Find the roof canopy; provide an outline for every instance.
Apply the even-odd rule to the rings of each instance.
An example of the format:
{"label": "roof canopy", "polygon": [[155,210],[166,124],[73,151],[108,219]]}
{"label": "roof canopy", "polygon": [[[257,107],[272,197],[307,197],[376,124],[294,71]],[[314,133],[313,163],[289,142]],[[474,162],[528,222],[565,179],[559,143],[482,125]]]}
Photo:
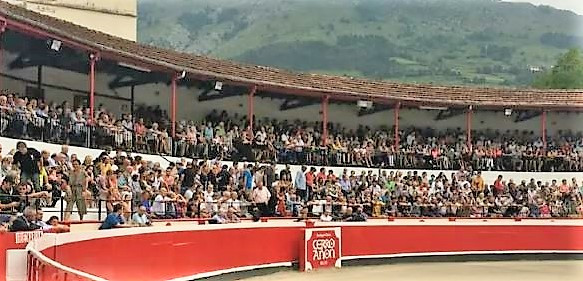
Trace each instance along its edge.
{"label": "roof canopy", "polygon": [[190,78],[204,80],[216,80],[236,85],[250,87],[254,85],[260,90],[292,95],[320,97],[328,95],[332,100],[370,100],[374,102],[386,104],[400,102],[404,105],[413,105],[465,107],[470,106],[481,108],[510,108],[564,110],[583,110],[583,90],[551,90],[476,88],[456,86],[441,86],[395,83],[312,74],[296,73],[274,68],[238,63],[201,56],[192,55],[141,44],[115,37],[48,16],[27,10],[23,8],[0,1],[0,20],[5,20],[6,28],[39,37],[56,39],[73,48],[97,54],[102,57],[168,73],[186,71]]}

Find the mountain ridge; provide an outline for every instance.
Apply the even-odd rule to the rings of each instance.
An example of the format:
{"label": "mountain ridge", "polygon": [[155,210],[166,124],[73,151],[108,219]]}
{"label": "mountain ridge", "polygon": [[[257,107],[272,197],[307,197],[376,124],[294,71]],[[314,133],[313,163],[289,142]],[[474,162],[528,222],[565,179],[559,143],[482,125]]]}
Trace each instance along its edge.
{"label": "mountain ridge", "polygon": [[296,71],[419,83],[522,87],[530,84],[537,70],[551,67],[557,56],[570,48],[583,46],[583,32],[576,28],[580,23],[583,27],[583,17],[571,12],[523,3],[514,3],[485,0],[359,0],[320,0],[316,2],[304,0],[202,0],[198,1],[174,0],[159,2],[140,0],[139,5],[138,30],[140,42],[191,53]]}

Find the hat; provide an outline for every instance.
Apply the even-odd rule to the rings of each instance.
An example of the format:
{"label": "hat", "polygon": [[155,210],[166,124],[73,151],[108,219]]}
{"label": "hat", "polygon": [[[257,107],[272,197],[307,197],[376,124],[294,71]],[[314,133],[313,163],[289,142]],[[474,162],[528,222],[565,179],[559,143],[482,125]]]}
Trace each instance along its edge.
{"label": "hat", "polygon": [[125,152],[121,152],[120,155],[120,157],[128,157],[127,153]]}

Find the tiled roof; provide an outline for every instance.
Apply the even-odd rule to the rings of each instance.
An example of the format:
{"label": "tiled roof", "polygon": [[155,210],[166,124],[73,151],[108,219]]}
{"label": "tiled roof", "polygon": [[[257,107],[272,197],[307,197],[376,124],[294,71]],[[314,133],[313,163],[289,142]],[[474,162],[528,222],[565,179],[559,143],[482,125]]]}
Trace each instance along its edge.
{"label": "tiled roof", "polygon": [[545,90],[523,89],[477,88],[454,86],[440,86],[398,83],[313,74],[296,73],[269,67],[251,65],[187,54],[137,43],[95,31],[64,21],[27,10],[23,8],[0,1],[0,15],[6,19],[8,29],[19,30],[51,37],[78,48],[99,52],[102,57],[114,59],[164,71],[187,71],[189,76],[201,79],[209,79],[242,85],[256,85],[258,89],[290,94],[314,96],[329,95],[331,99],[348,100],[366,99],[378,102],[392,102],[399,101],[404,104],[466,106],[470,105],[487,108],[498,107],[562,109],[583,109],[583,90]]}

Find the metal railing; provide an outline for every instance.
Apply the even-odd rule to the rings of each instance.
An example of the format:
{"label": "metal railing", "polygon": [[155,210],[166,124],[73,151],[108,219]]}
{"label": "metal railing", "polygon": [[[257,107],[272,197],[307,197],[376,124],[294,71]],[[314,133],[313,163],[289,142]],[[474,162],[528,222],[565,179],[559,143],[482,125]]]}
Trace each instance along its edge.
{"label": "metal railing", "polygon": [[210,139],[202,141],[188,140],[181,138],[172,139],[163,131],[146,130],[145,134],[136,134],[133,129],[121,126],[90,124],[85,121],[75,122],[72,116],[66,117],[28,111],[18,108],[0,107],[0,136],[38,140],[44,142],[74,145],[93,148],[123,149],[127,151],[166,155],[199,159],[218,159],[238,161],[274,161],[284,164],[301,164],[325,166],[329,165],[348,166],[360,166],[402,169],[410,168],[423,169],[457,169],[471,165],[476,170],[521,171],[535,172],[546,171],[583,171],[583,159],[572,159],[567,156],[548,157],[544,155],[509,155],[476,157],[473,153],[465,156],[458,154],[433,156],[429,154],[401,150],[393,151],[356,152],[349,148],[337,149],[327,146],[286,147],[277,143],[272,146],[253,143],[244,144],[238,140],[233,140],[233,144],[217,143]]}

